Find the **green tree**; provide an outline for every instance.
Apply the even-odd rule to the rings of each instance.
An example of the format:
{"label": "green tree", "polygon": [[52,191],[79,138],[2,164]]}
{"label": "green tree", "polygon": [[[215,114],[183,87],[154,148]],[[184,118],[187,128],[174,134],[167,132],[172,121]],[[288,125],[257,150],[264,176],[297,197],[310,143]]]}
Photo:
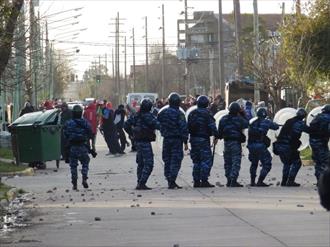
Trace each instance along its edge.
{"label": "green tree", "polygon": [[1,78],[6,67],[8,63],[11,53],[14,34],[15,29],[18,17],[19,17],[20,11],[24,3],[24,0],[14,0],[12,1],[0,0],[0,78]]}
{"label": "green tree", "polygon": [[292,84],[298,87],[302,90],[303,94],[307,94],[307,90],[315,87],[317,81],[323,80],[330,77],[330,51],[329,47],[330,41],[330,5],[328,0],[319,0],[310,4],[308,8],[308,15],[297,15],[287,18],[286,22],[281,29],[283,51],[287,60],[288,68],[288,73]]}

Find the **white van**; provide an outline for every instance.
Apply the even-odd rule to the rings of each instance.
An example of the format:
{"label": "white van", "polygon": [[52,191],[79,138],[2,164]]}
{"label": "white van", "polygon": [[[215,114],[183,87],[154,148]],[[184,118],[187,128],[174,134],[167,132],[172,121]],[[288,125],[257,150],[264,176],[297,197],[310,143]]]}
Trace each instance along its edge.
{"label": "white van", "polygon": [[156,93],[128,93],[127,95],[127,99],[126,101],[127,105],[136,109],[138,109],[140,105],[142,100],[147,98],[151,100],[154,103],[156,103],[156,101],[158,98],[158,94]]}

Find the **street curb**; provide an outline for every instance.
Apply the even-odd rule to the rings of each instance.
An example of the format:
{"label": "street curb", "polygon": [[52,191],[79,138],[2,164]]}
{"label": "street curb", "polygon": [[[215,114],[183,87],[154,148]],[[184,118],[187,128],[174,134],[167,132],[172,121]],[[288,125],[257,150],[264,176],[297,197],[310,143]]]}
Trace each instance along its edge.
{"label": "street curb", "polygon": [[2,162],[8,164],[15,164],[17,163],[13,160],[9,159],[0,158],[0,162]]}
{"label": "street curb", "polygon": [[0,177],[4,177],[21,176],[33,176],[34,174],[34,169],[32,168],[28,168],[22,171],[14,172],[6,172],[0,173]]}

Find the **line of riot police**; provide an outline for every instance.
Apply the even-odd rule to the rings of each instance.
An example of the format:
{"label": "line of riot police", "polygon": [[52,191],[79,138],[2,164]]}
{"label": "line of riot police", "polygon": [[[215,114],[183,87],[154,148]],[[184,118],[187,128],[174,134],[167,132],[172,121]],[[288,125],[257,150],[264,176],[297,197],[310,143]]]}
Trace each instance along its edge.
{"label": "line of riot police", "polygon": [[[277,130],[280,126],[267,118],[267,111],[263,108],[257,109],[257,118],[249,123],[241,106],[235,102],[231,103],[228,109],[229,113],[220,120],[218,128],[208,108],[209,100],[207,96],[199,96],[197,100],[197,109],[191,111],[186,121],[184,113],[180,108],[180,95],[172,92],[168,97],[169,105],[161,109],[156,117],[151,112],[153,103],[147,99],[142,100],[140,111],[125,122],[124,128],[127,133],[134,138],[137,149],[137,190],[151,190],[146,184],[153,169],[154,162],[151,142],[155,141],[155,130],[160,130],[163,140],[162,158],[164,163],[164,173],[169,189],[180,189],[181,187],[176,181],[184,155],[183,149],[188,150],[188,140],[191,146],[190,155],[193,165],[193,170],[192,174],[195,188],[202,188],[215,187],[208,180],[213,165],[214,151],[212,152],[211,147],[216,145],[219,139],[224,139],[224,161],[225,175],[227,179],[227,187],[243,187],[237,180],[241,169],[242,145],[247,140],[247,147],[249,151],[251,186],[269,187],[264,181],[272,166],[272,157],[268,149],[271,143],[267,135],[269,130]],[[274,153],[280,156],[283,167],[281,186],[300,186],[295,180],[301,165],[301,161],[298,149],[301,144],[299,140],[303,131],[310,134],[310,143],[313,153],[313,159],[315,163],[315,175],[318,181],[329,165],[329,151],[328,144],[330,133],[330,104],[322,107],[322,112],[316,116],[308,127],[304,121],[308,113],[302,108],[298,109],[295,116],[285,122],[276,141],[273,145]],[[257,180],[257,169],[260,161],[262,169]],[[248,139],[243,133],[243,129],[248,129]],[[213,135],[213,141],[212,146],[210,139]]]}

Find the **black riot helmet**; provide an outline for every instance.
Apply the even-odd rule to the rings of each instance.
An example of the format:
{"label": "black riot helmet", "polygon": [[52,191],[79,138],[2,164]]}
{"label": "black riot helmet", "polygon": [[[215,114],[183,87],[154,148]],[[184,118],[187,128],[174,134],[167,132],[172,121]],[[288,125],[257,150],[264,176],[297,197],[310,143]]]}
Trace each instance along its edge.
{"label": "black riot helmet", "polygon": [[241,106],[236,102],[232,102],[229,106],[228,111],[229,109],[229,113],[234,115],[239,113],[241,109]]}
{"label": "black riot helmet", "polygon": [[141,103],[140,110],[141,113],[146,113],[151,111],[153,104],[151,100],[147,98],[145,99],[143,99]]}
{"label": "black riot helmet", "polygon": [[169,105],[172,107],[179,107],[181,102],[180,95],[178,93],[174,92],[172,92],[168,97]]}
{"label": "black riot helmet", "polygon": [[330,104],[327,104],[322,107],[322,112],[325,113],[330,113]]}
{"label": "black riot helmet", "polygon": [[256,113],[258,118],[263,118],[263,119],[267,117],[267,110],[265,108],[261,107],[257,110],[257,112]]}
{"label": "black riot helmet", "polygon": [[203,95],[202,95],[198,97],[197,100],[197,104],[198,108],[207,108],[209,105],[209,100],[207,96]]}
{"label": "black riot helmet", "polygon": [[305,109],[303,108],[298,108],[297,112],[296,113],[296,117],[301,120],[303,120],[307,115],[307,113]]}
{"label": "black riot helmet", "polygon": [[80,105],[74,105],[72,109],[72,115],[74,119],[78,119],[82,117],[83,109]]}

